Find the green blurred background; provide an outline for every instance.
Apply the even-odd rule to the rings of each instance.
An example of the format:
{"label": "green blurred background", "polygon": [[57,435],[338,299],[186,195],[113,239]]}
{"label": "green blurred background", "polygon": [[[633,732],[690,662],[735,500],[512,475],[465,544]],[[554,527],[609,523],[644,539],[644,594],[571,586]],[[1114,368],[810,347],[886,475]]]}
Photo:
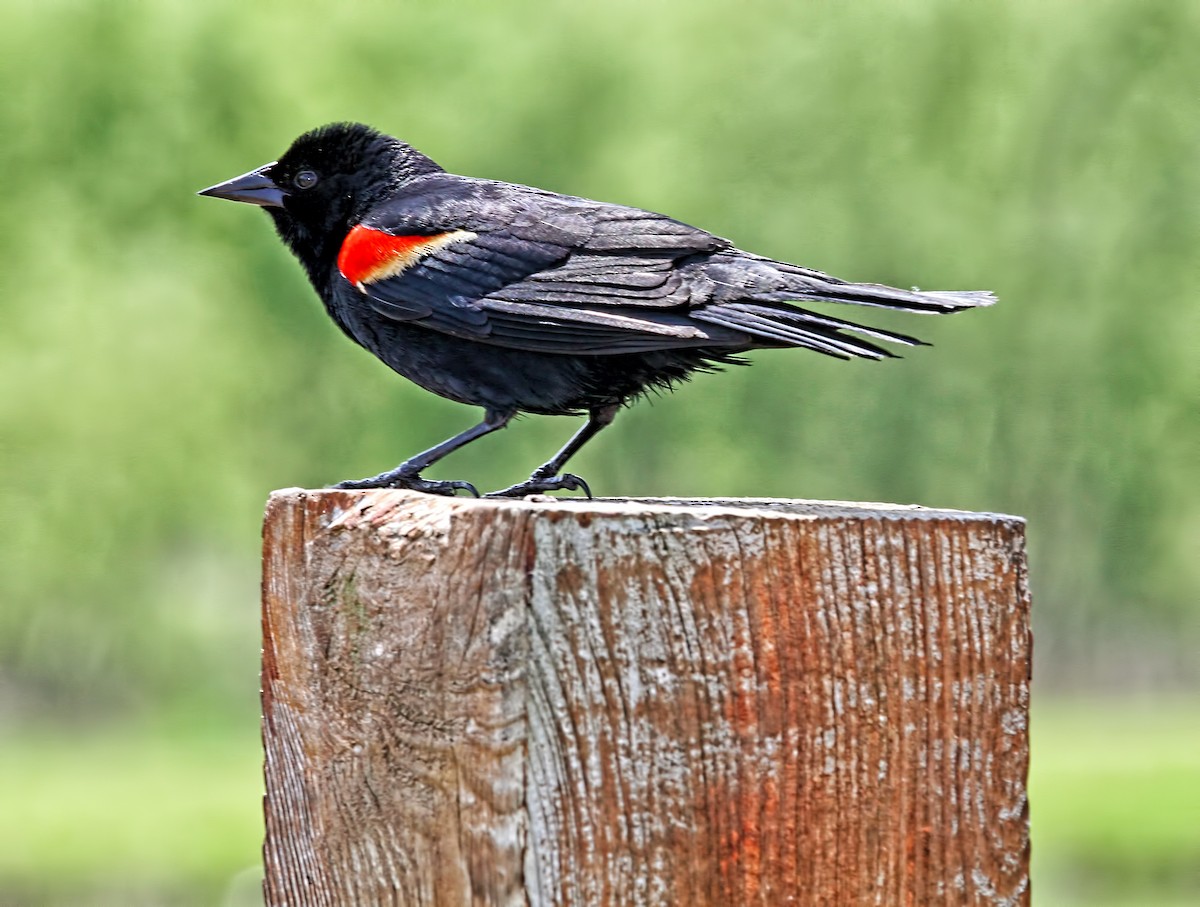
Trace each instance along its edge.
{"label": "green blurred background", "polygon": [[[406,385],[336,332],[261,213],[194,197],[195,190],[274,158],[298,132],[333,119],[360,119],[405,138],[450,169],[665,211],[757,251],[865,281],[996,290],[998,308],[945,319],[886,319],[935,343],[900,362],[847,363],[782,351],[629,412],[574,464],[602,495],[758,495],[908,502],[1028,516],[1037,626],[1032,793],[1035,897],[1040,905],[1183,905],[1200,901],[1200,114],[1200,3],[1129,0],[675,2],[356,3],[4,0],[0,45],[0,314],[0,905],[254,904],[260,834],[257,702],[259,516],[268,490],[371,474],[473,422],[478,414]],[[456,456],[434,473],[496,488],[523,477],[575,427],[569,420],[532,418]]]}

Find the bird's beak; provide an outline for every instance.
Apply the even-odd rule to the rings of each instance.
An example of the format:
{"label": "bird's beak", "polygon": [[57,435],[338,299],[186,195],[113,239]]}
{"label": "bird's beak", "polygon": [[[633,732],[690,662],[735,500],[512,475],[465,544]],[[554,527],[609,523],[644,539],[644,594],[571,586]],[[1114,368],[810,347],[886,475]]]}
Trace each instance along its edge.
{"label": "bird's beak", "polygon": [[281,207],[286,194],[267,174],[275,161],[250,172],[202,190],[197,194],[268,207]]}

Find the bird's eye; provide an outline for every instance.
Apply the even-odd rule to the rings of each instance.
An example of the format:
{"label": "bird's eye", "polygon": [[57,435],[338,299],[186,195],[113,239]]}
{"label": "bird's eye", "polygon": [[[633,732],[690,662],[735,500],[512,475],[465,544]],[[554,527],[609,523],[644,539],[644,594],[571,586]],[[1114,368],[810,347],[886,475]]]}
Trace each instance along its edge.
{"label": "bird's eye", "polygon": [[293,184],[298,188],[302,190],[310,189],[318,183],[319,179],[318,174],[311,170],[302,170],[296,174],[293,180]]}

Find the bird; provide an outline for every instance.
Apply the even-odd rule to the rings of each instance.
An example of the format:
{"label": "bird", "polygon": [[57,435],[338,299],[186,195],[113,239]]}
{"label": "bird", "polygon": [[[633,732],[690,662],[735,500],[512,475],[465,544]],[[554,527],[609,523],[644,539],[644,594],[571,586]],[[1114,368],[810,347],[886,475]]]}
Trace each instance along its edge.
{"label": "bird", "polygon": [[625,407],[651,391],[669,391],[696,373],[747,362],[742,353],[763,348],[800,348],[840,359],[883,359],[896,355],[885,345],[925,345],[911,336],[830,316],[812,304],[833,303],[924,313],[948,313],[991,305],[996,298],[988,291],[924,291],[842,280],[826,273],[743,251],[726,239],[662,214],[506,182],[453,174],[407,143],[361,123],[333,123],[301,134],[277,160],[200,191],[199,195],[258,205],[269,214],[279,235],[299,261],[330,317],[345,334],[397,373],[441,397],[484,409],[483,421],[375,476],[336,483],[342,489],[400,488],[435,494],[480,493],[470,481],[425,479],[423,471],[462,446],[505,427],[520,413],[588,417],[563,447],[524,480],[488,495],[515,497],[564,490],[592,495],[589,484],[564,466]]}

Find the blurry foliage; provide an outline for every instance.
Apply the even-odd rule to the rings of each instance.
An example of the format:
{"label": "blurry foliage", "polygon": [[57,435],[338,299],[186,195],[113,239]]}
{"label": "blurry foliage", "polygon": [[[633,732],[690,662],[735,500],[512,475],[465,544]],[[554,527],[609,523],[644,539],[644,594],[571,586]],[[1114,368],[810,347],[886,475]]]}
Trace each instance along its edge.
{"label": "blurry foliage", "polygon": [[[252,735],[213,734],[211,728],[181,722],[177,727],[134,725],[95,734],[35,733],[0,749],[0,905],[91,907],[239,907],[259,903],[257,858],[262,835],[259,802],[261,755]],[[1034,904],[1072,907],[1195,907],[1200,889],[1200,827],[1194,819],[1200,809],[1200,733],[1196,701],[1159,696],[1142,700],[1036,700],[1032,712],[1033,761],[1030,783]]]}
{"label": "blurry foliage", "polygon": [[[1013,512],[1029,517],[1044,676],[1074,670],[1077,682],[1177,679],[1197,638],[1200,351],[1200,223],[1198,6],[1168,2],[980,4],[942,0],[888,4],[605,4],[262,4],[257,3],[9,2],[0,41],[0,163],[6,176],[0,223],[0,381],[0,676],[7,703],[95,708],[201,700],[254,707],[256,526],[267,489],[370,474],[472,422],[477,414],[408,386],[338,335],[260,213],[193,197],[194,190],[273,158],[303,129],[334,119],[361,119],[406,138],[451,169],[664,210],[760,252],[864,280],[998,291],[1000,307],[947,319],[883,318],[937,343],[899,362],[846,364],[803,353],[760,352],[755,364],[629,411],[576,464],[602,494],[769,495],[892,501]],[[435,472],[497,488],[527,474],[574,427],[566,419],[529,419],[455,457]]]}
{"label": "blurry foliage", "polygon": [[[7,0],[0,37],[0,324],[0,727],[151,713],[182,724],[237,722],[252,756],[257,662],[257,534],[266,491],[373,473],[473,422],[478,414],[407,385],[338,334],[260,212],[194,197],[195,190],[274,158],[299,131],[336,119],[360,119],[407,139],[450,169],[661,210],[730,238],[744,248],[855,278],[931,288],[991,288],[1002,298],[996,309],[943,319],[879,318],[936,343],[896,363],[844,363],[782,351],[627,412],[574,466],[607,495],[758,495],[909,502],[1028,516],[1042,688],[1154,687],[1195,678],[1200,580],[1200,266],[1200,5],[1163,0],[1068,0],[718,3],[572,2],[361,3]],[[528,474],[574,427],[569,420],[530,418],[452,458],[434,473],[496,488]]]}

